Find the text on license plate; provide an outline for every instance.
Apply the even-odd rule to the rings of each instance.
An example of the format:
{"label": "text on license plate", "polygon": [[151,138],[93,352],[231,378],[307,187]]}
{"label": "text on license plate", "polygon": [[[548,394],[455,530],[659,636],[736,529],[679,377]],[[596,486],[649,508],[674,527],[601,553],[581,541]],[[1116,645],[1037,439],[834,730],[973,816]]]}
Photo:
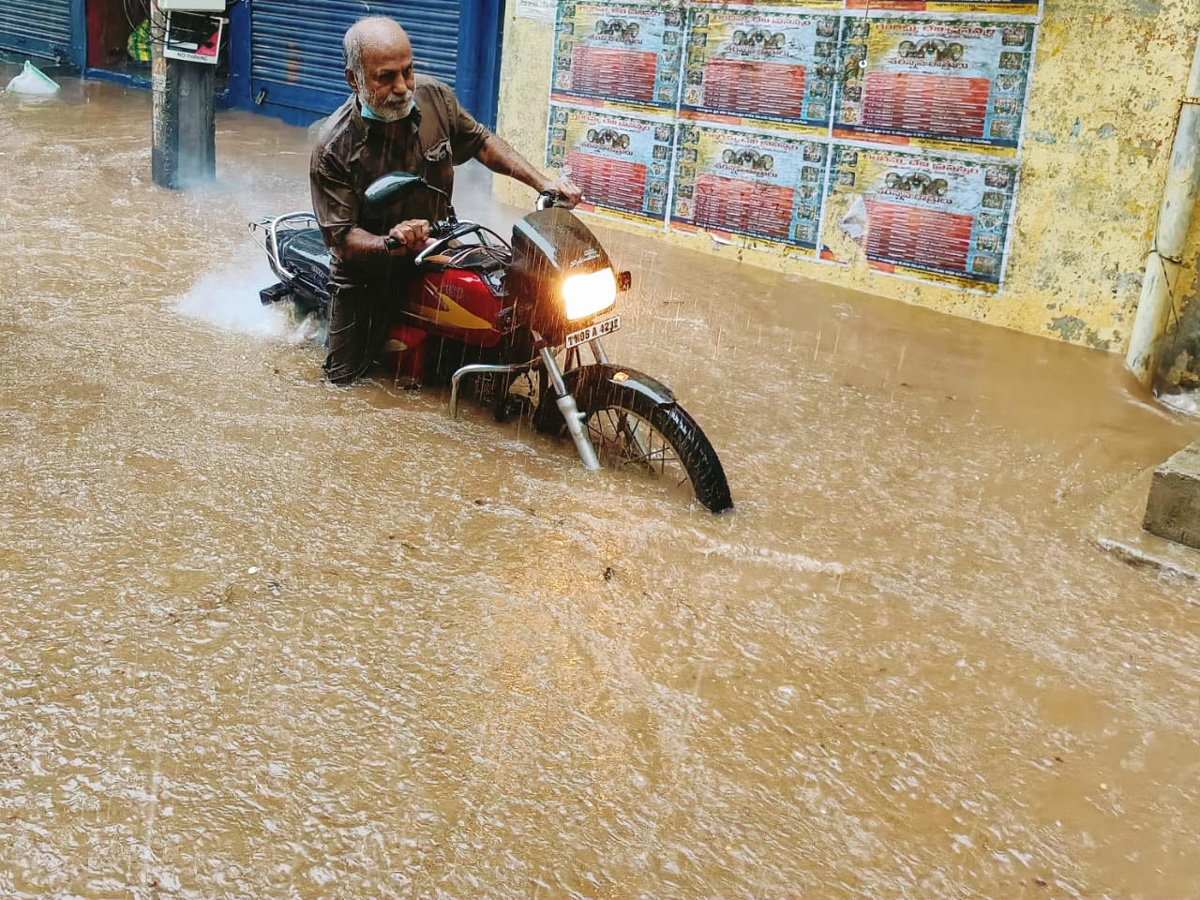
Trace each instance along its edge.
{"label": "text on license plate", "polygon": [[620,328],[620,315],[615,315],[609,318],[596,322],[585,328],[567,335],[565,345],[568,349],[616,331]]}

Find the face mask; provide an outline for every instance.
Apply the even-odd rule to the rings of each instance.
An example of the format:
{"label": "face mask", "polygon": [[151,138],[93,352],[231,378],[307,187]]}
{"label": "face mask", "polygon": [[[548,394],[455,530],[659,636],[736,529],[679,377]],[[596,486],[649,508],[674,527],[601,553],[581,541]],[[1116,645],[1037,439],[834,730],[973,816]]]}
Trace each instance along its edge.
{"label": "face mask", "polygon": [[395,122],[407,118],[415,107],[415,98],[411,93],[402,109],[391,105],[380,111],[375,109],[370,105],[365,90],[361,90],[358,94],[364,118],[387,122]]}

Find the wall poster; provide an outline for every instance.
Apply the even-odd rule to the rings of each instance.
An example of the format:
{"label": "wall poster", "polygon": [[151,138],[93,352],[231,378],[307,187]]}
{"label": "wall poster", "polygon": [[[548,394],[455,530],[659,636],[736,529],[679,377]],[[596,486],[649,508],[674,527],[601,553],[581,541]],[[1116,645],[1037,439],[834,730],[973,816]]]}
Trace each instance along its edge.
{"label": "wall poster", "polygon": [[666,108],[674,112],[677,104],[680,63],[684,32],[684,10],[682,6],[642,5],[574,0],[560,3],[555,36],[556,45],[552,81],[552,96],[556,99],[584,98]]}
{"label": "wall poster", "polygon": [[739,122],[746,120],[768,121],[821,133],[827,131],[837,65],[838,16],[777,13],[763,9],[693,8],[690,13],[682,110],[703,114],[703,118]]}
{"label": "wall poster", "polygon": [[1016,155],[1031,57],[1033,26],[1025,23],[993,23],[847,18],[843,22],[843,53],[842,79],[833,132],[835,138],[856,138],[884,143],[905,143]]}
{"label": "wall poster", "polygon": [[599,207],[636,220],[662,223],[666,212],[671,159],[676,127],[672,120],[591,108],[575,108],[551,105],[546,165],[554,169],[570,169],[570,178],[584,191],[585,208]]}
{"label": "wall poster", "polygon": [[[834,145],[828,188],[831,197],[824,230],[843,229],[854,236],[847,218],[858,219],[864,226],[857,235],[873,268],[972,288],[995,291],[1000,283],[1019,168],[1007,162],[914,153],[846,145]],[[839,240],[836,235],[828,236],[831,246]]]}
{"label": "wall poster", "polygon": [[554,0],[516,0],[514,16],[518,18],[526,18],[551,23],[555,22],[558,3]]}
{"label": "wall poster", "polygon": [[811,250],[816,250],[828,147],[823,141],[731,130],[684,122],[680,127],[671,222],[685,228],[701,228],[719,234],[735,234]]}
{"label": "wall poster", "polygon": [[580,184],[587,207],[663,229],[711,236],[842,266],[864,255],[871,270],[994,293],[1004,277],[1041,0],[554,0],[557,10],[546,162]]}

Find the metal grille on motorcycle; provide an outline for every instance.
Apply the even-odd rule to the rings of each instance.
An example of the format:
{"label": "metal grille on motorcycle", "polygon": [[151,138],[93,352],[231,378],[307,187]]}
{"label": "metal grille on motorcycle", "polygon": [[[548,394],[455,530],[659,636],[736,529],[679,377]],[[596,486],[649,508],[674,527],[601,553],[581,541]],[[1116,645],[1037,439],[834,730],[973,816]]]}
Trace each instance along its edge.
{"label": "metal grille on motorcycle", "polygon": [[[527,414],[540,431],[570,436],[585,467],[596,470],[602,465],[639,470],[691,491],[705,508],[720,513],[733,507],[724,469],[708,438],[667,386],[651,376],[610,362],[600,340],[621,327],[616,300],[631,285],[629,272],[618,273],[595,235],[569,210],[555,206],[555,196],[542,194],[535,211],[516,223],[510,243],[482,224],[459,220],[444,194],[445,215],[431,226],[432,242],[413,260],[419,276],[405,287],[389,343],[396,371],[417,380],[440,378],[450,381],[450,413],[456,416],[460,387],[470,383],[479,399],[490,404],[498,422],[516,413]],[[250,228],[264,248],[279,283],[262,291],[262,303],[291,303],[300,314],[329,315],[329,257],[312,213],[298,212],[252,222]],[[440,192],[412,174],[392,173],[370,185],[366,202],[382,208],[417,190]]]}

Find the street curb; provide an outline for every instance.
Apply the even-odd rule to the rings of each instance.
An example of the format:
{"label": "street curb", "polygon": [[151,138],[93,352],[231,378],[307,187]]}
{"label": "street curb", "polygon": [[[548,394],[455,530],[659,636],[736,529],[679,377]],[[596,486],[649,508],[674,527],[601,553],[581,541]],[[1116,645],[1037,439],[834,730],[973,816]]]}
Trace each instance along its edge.
{"label": "street curb", "polygon": [[[1200,588],[1200,550],[1193,549],[1146,532],[1141,528],[1154,469],[1149,467],[1127,485],[1105,498],[1090,528],[1090,537],[1098,546],[1129,564],[1153,569],[1167,576],[1186,579]],[[1200,594],[1186,598],[1191,602],[1200,602]]]}

